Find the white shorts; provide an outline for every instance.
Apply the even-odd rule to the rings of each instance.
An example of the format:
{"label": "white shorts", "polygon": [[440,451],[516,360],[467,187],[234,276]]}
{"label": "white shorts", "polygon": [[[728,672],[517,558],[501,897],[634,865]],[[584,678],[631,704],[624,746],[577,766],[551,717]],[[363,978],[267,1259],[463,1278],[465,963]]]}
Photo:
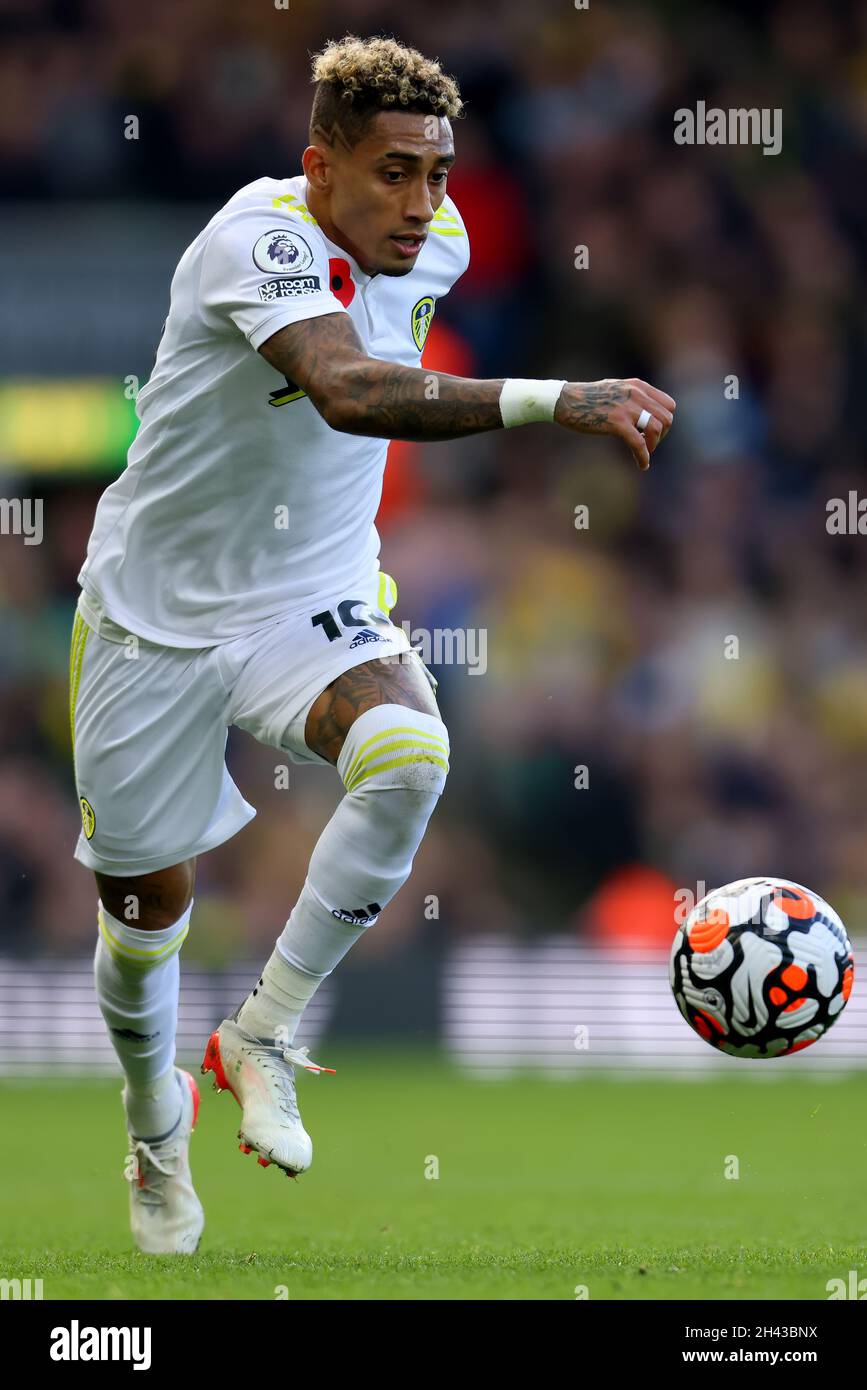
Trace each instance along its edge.
{"label": "white shorts", "polygon": [[[351,593],[326,596],[312,603],[306,615],[278,621],[252,634],[201,649],[167,647],[133,635],[107,617],[92,594],[83,594],[75,617],[70,658],[70,712],[76,784],[83,824],[74,855],[85,866],[116,877],[149,873],[210,850],[236,834],[256,813],[233,782],[224,761],[229,726],[235,725],[294,761],[330,764],[307,746],[303,732],[313,700],[340,674],[368,660],[396,655],[412,648],[406,632],[388,619],[398,593],[393,579],[378,569]],[[434,689],[435,678],[424,668]]]}

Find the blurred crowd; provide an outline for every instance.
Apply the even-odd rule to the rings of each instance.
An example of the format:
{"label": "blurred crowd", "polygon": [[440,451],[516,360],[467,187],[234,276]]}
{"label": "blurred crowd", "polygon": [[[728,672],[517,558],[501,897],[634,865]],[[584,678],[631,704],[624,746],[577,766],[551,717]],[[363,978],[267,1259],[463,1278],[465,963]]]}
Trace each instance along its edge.
{"label": "blurred crowd", "polygon": [[[867,535],[828,531],[828,501],[867,493],[861,432],[867,349],[867,3],[592,4],[582,11],[561,0],[474,6],[356,0],[271,6],[200,0],[155,0],[145,10],[114,0],[7,0],[0,14],[0,188],[18,200],[40,200],[58,231],[66,199],[199,200],[213,208],[253,177],[299,171],[310,106],[309,53],[344,33],[388,32],[442,60],[466,99],[449,187],[470,231],[472,265],[438,311],[424,362],[475,376],[644,377],[677,398],[677,423],[645,475],[621,446],[539,425],[424,447],[395,444],[381,515],[382,563],[401,586],[395,618],[422,632],[469,630],[487,637],[487,669],[434,664],[453,749],[451,778],[409,882],[359,949],[375,953],[420,931],[613,931],[638,941],[664,938],[672,892],[766,872],[796,879],[825,894],[857,935],[867,915]],[[100,486],[88,477],[38,482],[45,501],[45,543],[0,539],[0,951],[82,950],[94,939],[93,879],[70,858],[78,827],[69,749],[65,664],[80,567]],[[206,959],[271,942],[291,908],[315,840],[341,790],[336,773],[292,767],[289,791],[274,788],[276,753],[232,734],[230,770],[260,815],[240,836],[200,862],[199,922],[185,949]],[[754,145],[678,146],[673,139],[674,111],[702,100],[710,106],[781,109],[783,150],[770,158]],[[118,139],[126,115],[140,116],[140,140]]]}

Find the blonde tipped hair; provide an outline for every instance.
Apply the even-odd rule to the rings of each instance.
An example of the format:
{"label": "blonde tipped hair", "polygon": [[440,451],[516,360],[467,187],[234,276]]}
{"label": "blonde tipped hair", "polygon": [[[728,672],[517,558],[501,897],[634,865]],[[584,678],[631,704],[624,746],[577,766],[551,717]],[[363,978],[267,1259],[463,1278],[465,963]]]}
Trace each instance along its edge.
{"label": "blonde tipped hair", "polygon": [[338,133],[350,148],[364,136],[371,119],[380,111],[408,111],[454,119],[462,114],[463,106],[456,81],[443,72],[438,62],[427,58],[417,50],[403,45],[393,38],[375,37],[365,39],[349,34],[339,41],[331,40],[312,61],[312,80],[316,85],[310,123],[310,137],[319,132],[331,144]]}

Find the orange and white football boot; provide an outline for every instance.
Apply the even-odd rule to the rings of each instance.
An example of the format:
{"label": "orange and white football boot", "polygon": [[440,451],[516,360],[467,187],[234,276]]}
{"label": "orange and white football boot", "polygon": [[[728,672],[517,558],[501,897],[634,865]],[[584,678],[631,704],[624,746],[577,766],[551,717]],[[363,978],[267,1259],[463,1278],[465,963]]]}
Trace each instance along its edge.
{"label": "orange and white football boot", "polygon": [[189,1162],[190,1137],[197,1121],[200,1097],[196,1082],[188,1072],[175,1068],[182,1102],[180,1121],[164,1138],[146,1141],[130,1135],[130,1147],[124,1174],[130,1186],[130,1218],[133,1237],[139,1249],[147,1254],[193,1254],[197,1249],[204,1226],[204,1211],[193,1187]]}
{"label": "orange and white football boot", "polygon": [[272,1045],[245,1032],[234,1019],[225,1019],[212,1035],[207,1045],[202,1066],[202,1073],[213,1072],[215,1089],[230,1091],[242,1108],[243,1114],[238,1136],[242,1153],[257,1152],[260,1166],[277,1165],[293,1179],[311,1167],[313,1152],[312,1141],[303,1126],[298,1108],[295,1085],[295,1067],[315,1073],[334,1071],[311,1062],[308,1049]]}

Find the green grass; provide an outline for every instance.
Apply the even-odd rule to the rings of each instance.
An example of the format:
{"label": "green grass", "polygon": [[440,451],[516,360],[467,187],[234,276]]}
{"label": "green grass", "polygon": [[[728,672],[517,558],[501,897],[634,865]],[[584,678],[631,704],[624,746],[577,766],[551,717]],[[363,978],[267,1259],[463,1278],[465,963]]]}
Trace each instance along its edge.
{"label": "green grass", "polygon": [[[576,1285],[587,1285],[591,1299],[825,1299],[827,1279],[867,1273],[867,1192],[863,1179],[867,1148],[867,1076],[837,1081],[735,1079],[692,1083],[616,1080],[472,1082],[430,1056],[400,1059],[358,1052],[345,1046],[324,1051],[339,1075],[299,1080],[300,1101],[317,1149],[313,1170],[296,1183],[238,1153],[236,1102],[206,1087],[192,1151],[193,1170],[208,1219],[200,1253],[194,1257],[150,1259],[130,1250],[122,1167],[125,1149],[118,1083],[3,1083],[0,1149],[0,1277],[43,1277],[45,1298],[273,1299],[282,1284],[292,1299],[574,1299]],[[739,1158],[740,1179],[724,1179],[726,1155]],[[439,1159],[439,1179],[424,1177],[429,1154]]]}

